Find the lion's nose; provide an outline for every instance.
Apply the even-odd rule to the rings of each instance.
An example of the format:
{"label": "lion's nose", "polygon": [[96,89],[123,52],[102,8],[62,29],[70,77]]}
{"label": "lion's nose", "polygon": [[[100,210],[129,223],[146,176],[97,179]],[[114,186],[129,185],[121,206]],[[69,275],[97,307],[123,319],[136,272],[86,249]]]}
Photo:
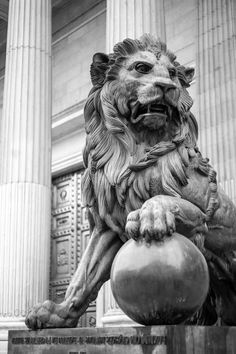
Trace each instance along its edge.
{"label": "lion's nose", "polygon": [[155,86],[158,87],[160,87],[164,92],[167,89],[171,88],[175,88],[177,87],[176,85],[171,79],[163,77],[158,77],[155,81]]}
{"label": "lion's nose", "polygon": [[157,90],[156,94],[156,98],[157,100],[161,100],[163,98],[164,92],[162,87],[158,85],[154,85],[156,86],[156,92]]}
{"label": "lion's nose", "polygon": [[177,87],[171,80],[163,78],[161,78],[156,81],[154,85],[156,90],[156,98],[157,100],[161,100],[166,92],[168,91],[166,90],[172,89]]}

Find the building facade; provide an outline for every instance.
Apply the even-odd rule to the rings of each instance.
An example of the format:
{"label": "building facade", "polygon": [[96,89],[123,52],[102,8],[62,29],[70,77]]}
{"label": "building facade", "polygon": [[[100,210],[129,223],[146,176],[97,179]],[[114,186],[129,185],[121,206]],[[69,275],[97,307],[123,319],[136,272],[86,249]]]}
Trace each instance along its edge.
{"label": "building facade", "polygon": [[[84,103],[91,87],[89,73],[92,57],[95,52],[110,52],[115,43],[127,37],[136,38],[145,33],[151,33],[162,38],[176,55],[179,62],[185,65],[195,67],[197,73],[189,90],[194,100],[193,112],[199,123],[199,146],[203,154],[208,157],[218,173],[218,181],[232,199],[236,202],[236,34],[236,0],[63,0],[0,0],[0,195],[0,218],[1,222],[0,245],[0,353],[6,352],[7,338],[7,328],[24,328],[24,317],[28,309],[49,296],[59,302],[64,297],[65,290],[85,248],[89,237],[89,230],[86,211],[81,202],[81,176],[83,172],[82,151],[85,141],[83,110]],[[104,326],[127,325],[132,323],[117,307],[107,283],[100,292],[97,301],[91,305],[87,313],[81,320],[81,326]]]}

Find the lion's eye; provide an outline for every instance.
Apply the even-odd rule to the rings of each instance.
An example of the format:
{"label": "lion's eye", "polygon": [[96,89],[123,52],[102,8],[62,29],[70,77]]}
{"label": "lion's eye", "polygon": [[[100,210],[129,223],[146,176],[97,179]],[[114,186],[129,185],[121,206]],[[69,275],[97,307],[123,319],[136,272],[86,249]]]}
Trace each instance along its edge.
{"label": "lion's eye", "polygon": [[146,74],[150,72],[152,68],[152,65],[150,64],[145,63],[141,62],[139,62],[135,64],[134,69],[138,72],[142,74]]}
{"label": "lion's eye", "polygon": [[174,78],[177,74],[176,69],[174,68],[168,68],[170,78]]}

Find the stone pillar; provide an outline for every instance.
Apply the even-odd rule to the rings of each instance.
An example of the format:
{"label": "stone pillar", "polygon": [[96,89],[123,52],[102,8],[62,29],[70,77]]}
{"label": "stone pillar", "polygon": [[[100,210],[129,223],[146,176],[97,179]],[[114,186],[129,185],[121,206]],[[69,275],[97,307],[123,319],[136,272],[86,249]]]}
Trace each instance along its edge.
{"label": "stone pillar", "polygon": [[0,328],[16,326],[23,322],[27,310],[35,304],[48,298],[50,237],[50,218],[51,210],[50,206],[51,162],[51,0],[10,0],[7,43],[3,113],[1,124],[0,169],[0,301]]}
{"label": "stone pillar", "polygon": [[107,14],[106,43],[107,53],[112,51],[114,44],[128,37],[133,39],[139,37],[145,33],[150,33],[161,38],[164,42],[166,40],[165,27],[164,0],[107,0]]}
{"label": "stone pillar", "polygon": [[[131,38],[138,38],[145,33],[150,33],[160,38],[164,41],[166,40],[165,29],[165,23],[164,0],[107,0],[106,43],[107,54],[112,51],[114,44],[128,37]],[[129,326],[137,325],[125,315],[119,308],[112,295],[109,282],[107,282],[100,292],[97,301],[97,326]]]}
{"label": "stone pillar", "polygon": [[235,99],[236,85],[236,54],[235,50],[236,44],[235,34],[236,28],[236,6],[234,0],[216,0],[210,1],[202,0],[198,0],[198,58],[197,65],[198,71],[196,80],[198,85],[198,100],[199,114],[200,136],[199,145],[203,154],[209,157],[211,162],[218,174],[218,179],[227,193],[236,203],[236,160],[235,156],[236,148],[236,103]]}

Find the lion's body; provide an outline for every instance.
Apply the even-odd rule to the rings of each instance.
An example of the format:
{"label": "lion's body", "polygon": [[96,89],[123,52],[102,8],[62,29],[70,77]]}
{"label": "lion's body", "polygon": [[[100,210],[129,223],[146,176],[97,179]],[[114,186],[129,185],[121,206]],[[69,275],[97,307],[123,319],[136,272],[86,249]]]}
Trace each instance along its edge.
{"label": "lion's body", "polygon": [[[186,88],[191,80],[191,70],[184,68],[177,63],[173,54],[167,51],[163,44],[155,41],[150,37],[143,37],[139,43],[131,40],[121,43],[115,47],[106,78],[97,85],[88,99],[85,109],[85,115],[88,138],[85,153],[85,161],[87,168],[84,180],[84,192],[86,204],[105,224],[116,232],[122,240],[126,240],[125,226],[130,212],[140,209],[146,201],[156,196],[166,195],[184,199],[196,206],[206,215],[206,219],[209,228],[213,228],[216,232],[213,238],[209,235],[207,242],[208,250],[226,258],[225,266],[227,267],[228,258],[225,253],[224,241],[221,234],[217,236],[215,224],[219,225],[213,214],[217,215],[223,194],[217,190],[215,174],[207,159],[203,159],[197,147],[197,124],[190,112],[192,101],[187,92]],[[138,100],[143,106],[158,101],[158,95],[163,95],[156,87],[161,87],[164,92],[163,96],[159,100],[163,105],[163,100],[173,109],[164,125],[145,122],[145,117],[136,122],[130,118],[133,114],[132,110]],[[138,61],[152,66],[150,73],[144,73],[134,72],[132,65]],[[189,228],[185,226],[181,230],[188,237]],[[168,71],[174,67],[176,73],[172,78]],[[94,135],[99,139],[98,143],[93,145]],[[229,223],[233,224],[232,215],[235,211],[232,210]],[[232,249],[236,241],[230,240]],[[172,92],[168,98],[168,91]]]}
{"label": "lion's body", "polygon": [[[183,187],[189,186],[189,175],[193,169],[198,175],[197,184],[201,184],[203,190],[204,202],[201,193],[197,196],[194,188],[188,191],[187,199],[193,202],[203,210],[207,210],[210,195],[208,174],[211,168],[206,160],[202,158],[196,146],[198,130],[196,121],[190,111],[193,102],[186,89],[190,82],[193,74],[190,69],[179,65],[175,60],[175,56],[167,50],[163,43],[154,40],[150,37],[144,37],[141,42],[128,40],[115,47],[115,53],[106,68],[108,72],[94,88],[88,98],[85,108],[85,114],[87,141],[84,153],[84,158],[86,169],[83,181],[83,192],[85,204],[92,209],[92,213],[97,213],[102,220],[121,234],[123,233],[128,213],[139,209],[145,201],[157,195],[169,195],[177,197],[183,197]],[[144,119],[137,123],[130,119],[133,108],[138,100],[144,106],[156,101],[159,93],[155,90],[157,82],[162,87],[167,87],[165,94],[160,101],[168,104],[172,111],[162,126],[155,127],[151,124],[143,124]],[[147,75],[131,74],[129,67],[138,61],[154,65],[151,73]],[[171,80],[168,72],[169,68],[176,70],[176,76]],[[155,66],[155,59],[157,55],[162,63]],[[99,62],[92,64],[92,69],[101,66]],[[103,75],[100,71],[98,77]],[[111,79],[106,81],[107,76]]]}
{"label": "lion's body", "polygon": [[[55,306],[46,310],[59,316],[54,322],[54,326],[73,326],[91,301],[95,298],[100,287],[110,277],[110,269],[115,255],[122,244],[130,237],[134,238],[145,237],[147,242],[170,235],[175,229],[196,243],[207,259],[211,280],[210,293],[202,309],[191,322],[213,324],[220,315],[226,324],[236,324],[236,288],[234,284],[234,255],[232,251],[236,249],[236,210],[231,201],[217,188],[216,173],[199,151],[197,145],[198,126],[190,110],[193,102],[186,89],[192,79],[194,71],[179,64],[173,54],[167,50],[165,44],[145,34],[140,40],[126,40],[114,46],[114,52],[109,56],[99,53],[94,56],[91,71],[93,87],[89,95],[85,108],[85,123],[87,138],[84,154],[85,172],[83,179],[83,188],[84,202],[89,209],[93,220],[91,224],[93,230],[89,246],[67,291],[65,301],[59,308]],[[37,327],[38,310],[29,316],[28,325],[33,328]],[[50,320],[44,322],[43,326],[50,327]],[[64,318],[61,314],[61,308],[65,311]]]}

